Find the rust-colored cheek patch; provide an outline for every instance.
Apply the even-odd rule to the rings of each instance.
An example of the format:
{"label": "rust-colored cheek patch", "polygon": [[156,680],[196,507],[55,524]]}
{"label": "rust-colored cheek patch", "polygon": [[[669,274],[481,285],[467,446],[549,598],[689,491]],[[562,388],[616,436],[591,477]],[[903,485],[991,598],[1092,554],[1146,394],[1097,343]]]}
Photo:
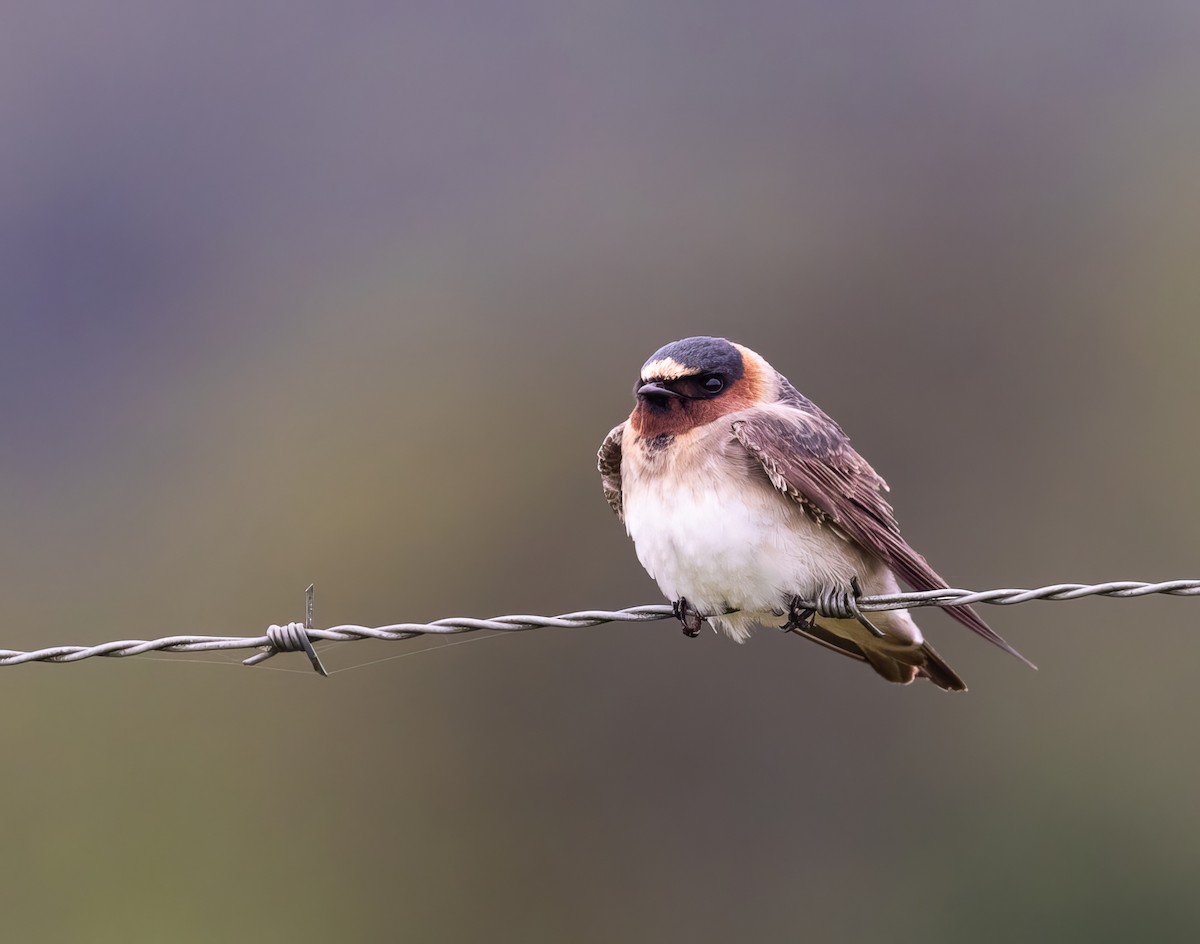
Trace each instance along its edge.
{"label": "rust-colored cheek patch", "polygon": [[770,381],[761,359],[753,352],[743,348],[743,376],[733,383],[719,399],[731,401],[728,412],[744,409],[765,402]]}

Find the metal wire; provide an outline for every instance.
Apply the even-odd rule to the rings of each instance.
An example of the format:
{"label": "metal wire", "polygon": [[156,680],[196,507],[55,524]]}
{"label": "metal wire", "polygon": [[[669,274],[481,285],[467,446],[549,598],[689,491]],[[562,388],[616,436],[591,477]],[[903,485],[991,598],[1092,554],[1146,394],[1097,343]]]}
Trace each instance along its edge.
{"label": "metal wire", "polygon": [[[585,628],[613,622],[649,622],[673,617],[672,606],[654,604],[616,610],[587,610],[551,617],[532,615],[513,615],[490,618],[447,618],[428,623],[399,623],[377,627],[345,624],[325,629],[312,628],[312,587],[307,592],[305,622],[270,627],[266,634],[252,637],[193,635],[176,635],[153,640],[120,640],[92,646],[59,646],[29,651],[0,649],[0,667],[36,662],[71,663],[94,657],[118,658],[153,652],[201,652],[246,649],[264,650],[244,661],[252,666],[283,651],[304,650],[311,655],[312,641],[350,641],[369,639],[396,641],[427,635],[449,635],[481,630],[514,632],[545,628]],[[1032,589],[1001,589],[974,591],[953,588],[862,597],[857,600],[859,609],[866,612],[928,606],[957,606],[974,604],[1013,605],[1034,600],[1062,601],[1094,596],[1129,598],[1149,595],[1200,596],[1200,579],[1181,579],[1153,583],[1118,581],[1096,584],[1063,583]],[[313,667],[324,674],[316,660]]]}

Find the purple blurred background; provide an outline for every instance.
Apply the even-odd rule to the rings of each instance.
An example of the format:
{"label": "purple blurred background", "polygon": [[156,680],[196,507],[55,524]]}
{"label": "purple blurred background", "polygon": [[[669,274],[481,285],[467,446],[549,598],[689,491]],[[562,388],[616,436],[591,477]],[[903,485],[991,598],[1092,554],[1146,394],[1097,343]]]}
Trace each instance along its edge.
{"label": "purple blurred background", "polygon": [[[904,532],[957,587],[1200,576],[1196,351],[1200,338],[1200,7],[1193,3],[515,3],[10,4],[0,16],[0,547],[2,647],[18,649],[186,633],[248,633],[300,616],[304,585],[316,580],[318,625],[623,606],[660,599],[600,494],[594,449],[630,408],[630,386],[645,356],[676,336],[721,333],[756,348],[838,419],[886,479]],[[1200,864],[1196,601],[1165,599],[1029,604],[984,615],[1042,668],[1034,674],[932,611],[921,623],[973,690],[965,696],[886,685],[861,667],[773,632],[740,647],[707,633],[690,643],[670,623],[523,634],[418,654],[442,642],[341,644],[325,653],[335,677],[320,681],[296,655],[256,668],[170,657],[3,669],[6,840],[0,882],[6,937],[23,941],[695,940],[948,941],[1195,939],[1200,923],[1191,880]]]}

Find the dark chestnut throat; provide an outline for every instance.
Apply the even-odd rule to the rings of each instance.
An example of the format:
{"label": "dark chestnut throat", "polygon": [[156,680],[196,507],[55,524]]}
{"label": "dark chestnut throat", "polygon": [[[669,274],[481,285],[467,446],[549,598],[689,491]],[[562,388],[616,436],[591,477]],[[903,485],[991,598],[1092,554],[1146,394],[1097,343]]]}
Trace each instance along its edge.
{"label": "dark chestnut throat", "polygon": [[709,424],[728,412],[727,404],[712,400],[667,399],[663,402],[648,398],[640,400],[631,417],[632,427],[641,439],[648,441],[661,441],[659,448],[664,448],[677,436],[696,428]]}

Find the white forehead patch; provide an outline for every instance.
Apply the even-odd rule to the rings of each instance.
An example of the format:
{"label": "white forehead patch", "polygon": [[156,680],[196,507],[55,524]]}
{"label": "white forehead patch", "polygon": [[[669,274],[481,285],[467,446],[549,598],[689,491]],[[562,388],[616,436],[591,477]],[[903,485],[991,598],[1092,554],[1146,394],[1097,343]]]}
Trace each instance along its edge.
{"label": "white forehead patch", "polygon": [[642,367],[641,376],[642,381],[653,379],[674,380],[696,373],[669,356],[647,363]]}

